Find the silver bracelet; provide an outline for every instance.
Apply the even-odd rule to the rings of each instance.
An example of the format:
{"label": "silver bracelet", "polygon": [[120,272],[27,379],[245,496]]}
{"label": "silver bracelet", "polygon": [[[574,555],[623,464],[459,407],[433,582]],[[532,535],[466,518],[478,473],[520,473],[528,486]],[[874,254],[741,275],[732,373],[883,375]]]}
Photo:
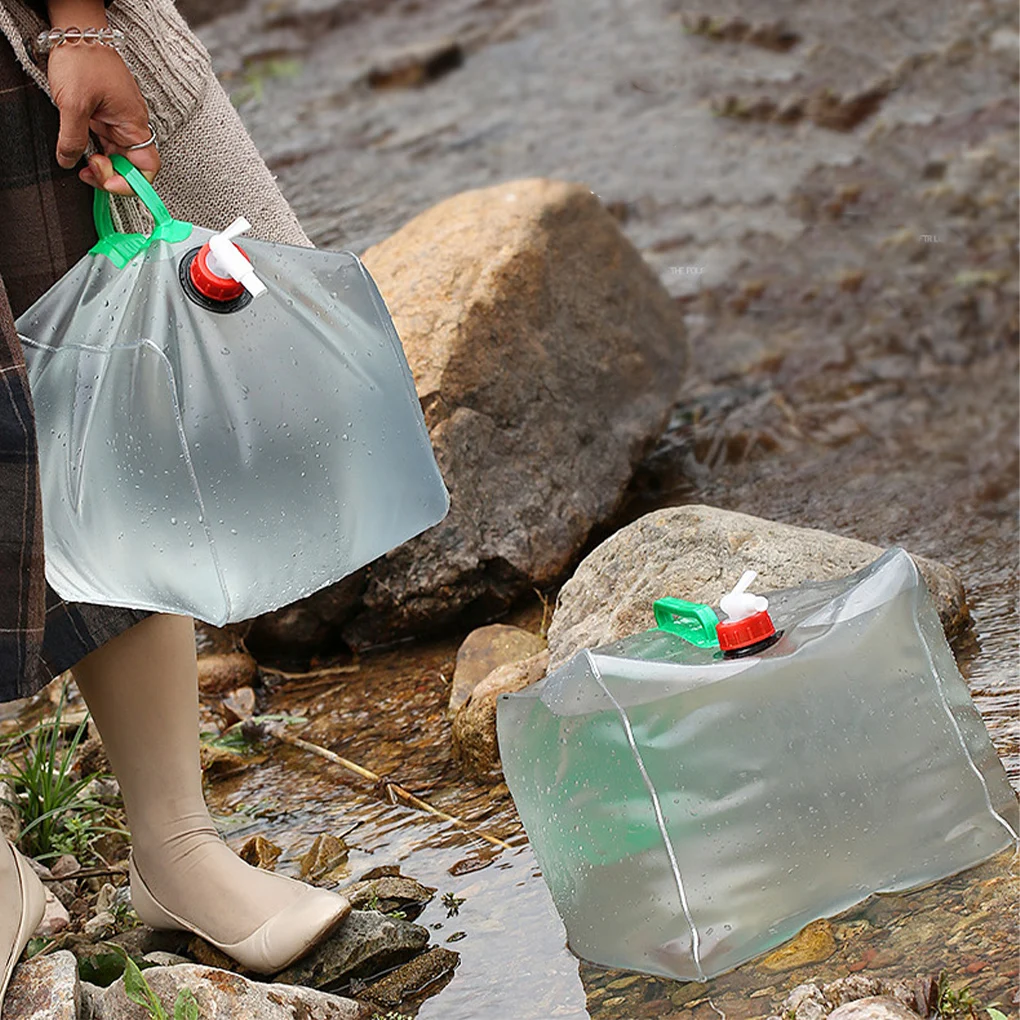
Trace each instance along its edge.
{"label": "silver bracelet", "polygon": [[74,25],[66,28],[54,28],[40,33],[34,41],[34,48],[37,56],[48,54],[53,48],[63,45],[101,45],[117,49],[124,38],[124,33],[119,29],[105,27],[100,29],[89,27],[83,30]]}

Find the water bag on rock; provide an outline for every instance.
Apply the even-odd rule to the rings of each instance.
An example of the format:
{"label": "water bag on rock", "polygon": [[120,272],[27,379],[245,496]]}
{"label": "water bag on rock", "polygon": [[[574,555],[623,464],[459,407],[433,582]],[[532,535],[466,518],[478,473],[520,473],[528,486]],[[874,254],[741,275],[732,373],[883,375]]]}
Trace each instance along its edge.
{"label": "water bag on rock", "polygon": [[64,599],[193,615],[217,626],[284,606],[340,579],[444,518],[449,504],[399,338],[376,286],[356,255],[244,239],[241,248],[232,239],[248,225],[242,221],[220,234],[172,219],[148,183],[125,159],[113,160],[152,213],[156,224],[151,236],[115,233],[106,195],[96,192],[99,244],[18,319],[35,410],[42,490],[46,579]]}
{"label": "water bag on rock", "polygon": [[908,554],[895,548],[855,575],[769,594],[767,611],[738,589],[721,625],[710,608],[667,600],[660,627],[596,650],[584,650],[538,684],[499,699],[497,721],[503,771],[575,952],[592,962],[687,980],[712,978],[785,941],[814,919],[835,914],[877,892],[906,890],[969,868],[1017,840],[1017,800],[957,668],[928,591]]}

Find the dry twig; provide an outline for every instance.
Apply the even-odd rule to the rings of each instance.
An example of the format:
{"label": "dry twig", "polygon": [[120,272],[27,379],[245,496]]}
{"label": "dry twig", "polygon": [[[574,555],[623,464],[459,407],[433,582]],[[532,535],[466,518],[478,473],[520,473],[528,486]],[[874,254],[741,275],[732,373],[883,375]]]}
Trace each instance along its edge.
{"label": "dry twig", "polygon": [[288,733],[280,726],[272,726],[267,729],[282,742],[316,755],[342,767],[359,776],[383,787],[390,802],[395,803],[399,800],[446,820],[495,846],[505,849],[513,849],[509,843],[474,828],[466,822],[435,807],[424,801],[397,784],[385,779],[372,771],[321,746]]}

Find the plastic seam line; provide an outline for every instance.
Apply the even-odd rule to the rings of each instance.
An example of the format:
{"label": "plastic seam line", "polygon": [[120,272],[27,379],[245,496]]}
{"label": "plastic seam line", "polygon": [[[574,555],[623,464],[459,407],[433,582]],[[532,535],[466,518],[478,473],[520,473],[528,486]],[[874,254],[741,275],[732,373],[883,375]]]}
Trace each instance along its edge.
{"label": "plastic seam line", "polygon": [[670,840],[668,836],[659,798],[647,771],[636,743],[628,716],[604,683],[589,655],[589,666],[596,681],[615,707],[622,721],[628,742],[652,801],[657,825],[667,853],[685,918],[690,928],[692,939],[692,953],[698,974],[697,980],[701,982],[707,981],[700,959],[700,937],[691,913],[678,863]]}
{"label": "plastic seam line", "polygon": [[1006,830],[1015,844],[1020,838],[1007,821],[997,812],[992,804],[990,793],[984,777],[974,761],[964,738],[958,722],[949,705],[944,691],[940,674],[936,667],[929,648],[918,625],[915,621],[914,625],[918,632],[928,665],[935,678],[936,685],[943,709],[950,721],[960,746],[971,769],[977,778],[981,786],[988,811]]}

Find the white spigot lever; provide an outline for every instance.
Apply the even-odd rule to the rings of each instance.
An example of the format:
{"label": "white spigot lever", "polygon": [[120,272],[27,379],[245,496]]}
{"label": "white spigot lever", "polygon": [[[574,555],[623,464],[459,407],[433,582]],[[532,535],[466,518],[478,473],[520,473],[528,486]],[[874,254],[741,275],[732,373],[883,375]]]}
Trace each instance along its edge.
{"label": "white spigot lever", "polygon": [[757,613],[766,611],[768,607],[768,599],[763,596],[757,596],[750,593],[746,590],[757,576],[757,572],[753,570],[747,570],[742,575],[733,590],[720,599],[720,607],[726,615],[728,622],[740,620]]}
{"label": "white spigot lever", "polygon": [[242,284],[254,299],[266,292],[267,288],[257,275],[251,264],[234,243],[232,239],[251,229],[251,224],[243,217],[239,217],[224,230],[212,236],[209,240],[210,253],[207,262],[209,269],[218,276],[231,278]]}

